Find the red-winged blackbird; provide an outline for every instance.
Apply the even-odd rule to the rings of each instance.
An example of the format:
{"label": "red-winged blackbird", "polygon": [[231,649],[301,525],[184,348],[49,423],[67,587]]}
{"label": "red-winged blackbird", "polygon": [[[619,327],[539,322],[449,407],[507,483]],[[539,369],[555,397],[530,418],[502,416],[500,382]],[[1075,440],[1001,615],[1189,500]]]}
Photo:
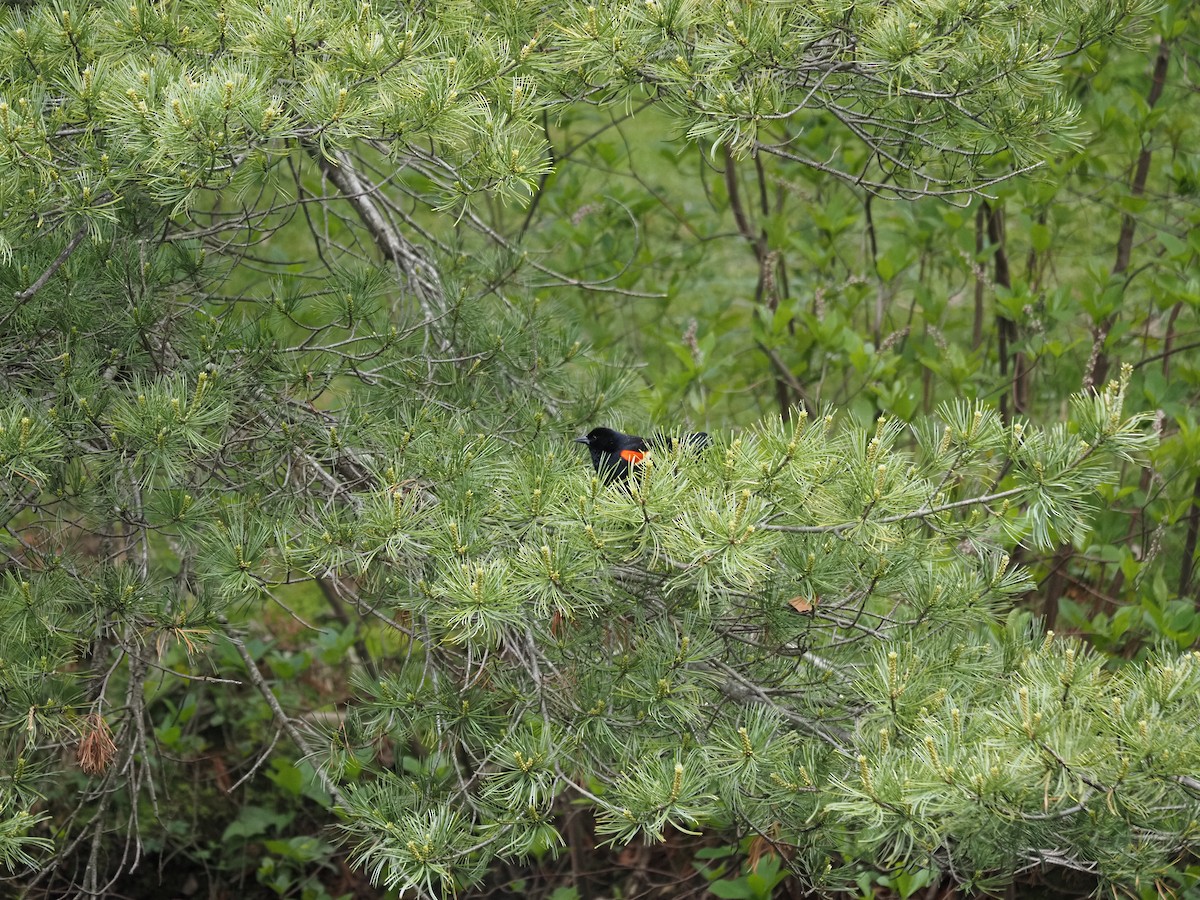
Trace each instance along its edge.
{"label": "red-winged blackbird", "polygon": [[[641,465],[647,453],[654,448],[670,448],[674,440],[671,436],[659,433],[648,439],[639,436],[625,434],[610,428],[600,427],[592,429],[589,433],[573,440],[588,447],[594,468],[603,477],[606,484],[627,479],[632,468]],[[709,445],[710,439],[707,433],[699,432],[681,436],[678,440],[679,446],[701,449]]]}

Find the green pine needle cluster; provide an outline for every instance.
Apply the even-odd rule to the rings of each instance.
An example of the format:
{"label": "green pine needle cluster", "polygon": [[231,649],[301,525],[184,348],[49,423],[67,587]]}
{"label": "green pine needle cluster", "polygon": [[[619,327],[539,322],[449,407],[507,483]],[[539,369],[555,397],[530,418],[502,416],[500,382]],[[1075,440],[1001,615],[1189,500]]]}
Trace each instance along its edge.
{"label": "green pine needle cluster", "polygon": [[[249,779],[278,740],[315,767],[309,794],[327,803],[357,865],[386,888],[440,897],[480,881],[492,863],[560,852],[562,810],[586,803],[603,842],[662,841],[672,832],[763,836],[806,884],[843,889],[866,864],[897,872],[918,865],[986,890],[1040,864],[1078,868],[1106,887],[1153,883],[1196,847],[1200,660],[1168,654],[1115,670],[1080,643],[1043,635],[1012,607],[1033,584],[1013,550],[1080,539],[1101,489],[1155,445],[1147,417],[1126,411],[1130,372],[1071,401],[1068,421],[1046,426],[961,401],[913,425],[885,415],[863,430],[831,410],[799,408],[744,429],[714,428],[713,446],[656,448],[629,483],[606,485],[569,439],[588,424],[644,420],[630,367],[592,351],[552,295],[572,290],[637,297],[616,272],[567,271],[521,244],[529,221],[501,234],[477,209],[527,200],[552,173],[548,129],[575,104],[660,102],[706,153],[775,154],[821,168],[796,142],[819,114],[860,149],[859,183],[895,194],[955,194],[1008,176],[1068,135],[1074,112],[1057,88],[1057,59],[1119,33],[1139,3],[635,2],[378,4],[361,0],[62,0],[0,11],[0,756],[0,860],[31,878],[73,878],[63,860],[81,852],[77,888],[98,895],[126,864],[109,846],[145,847],[138,823],[169,815],[157,791],[187,754],[161,751],[182,713],[164,684],[224,690],[255,716]],[[275,614],[306,637],[301,654],[352,680],[334,726],[325,730],[265,628]],[[51,832],[38,804],[67,811]]]}

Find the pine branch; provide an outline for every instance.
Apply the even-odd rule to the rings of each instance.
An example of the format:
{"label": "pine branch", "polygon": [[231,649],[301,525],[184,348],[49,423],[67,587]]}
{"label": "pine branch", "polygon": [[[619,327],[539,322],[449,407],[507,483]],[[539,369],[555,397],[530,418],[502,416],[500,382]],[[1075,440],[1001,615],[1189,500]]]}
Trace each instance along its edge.
{"label": "pine branch", "polygon": [[859,526],[867,522],[877,525],[894,524],[900,522],[923,518],[943,512],[986,504],[1014,497],[1032,490],[1031,486],[1025,486],[935,506],[926,506],[908,513],[898,514],[877,519],[863,519],[826,526],[802,526],[766,524],[762,526],[763,530],[802,534],[837,534]]}

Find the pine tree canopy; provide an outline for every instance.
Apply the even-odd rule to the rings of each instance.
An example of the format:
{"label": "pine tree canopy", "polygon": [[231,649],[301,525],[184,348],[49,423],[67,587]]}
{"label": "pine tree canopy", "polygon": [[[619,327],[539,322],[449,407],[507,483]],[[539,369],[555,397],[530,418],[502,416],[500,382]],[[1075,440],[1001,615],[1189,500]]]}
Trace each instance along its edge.
{"label": "pine tree canopy", "polygon": [[1200,808],[1200,655],[1165,647],[1121,666],[1077,639],[1046,632],[1020,604],[1036,582],[1013,554],[1084,542],[1092,517],[1155,448],[1155,429],[1131,390],[1132,368],[1072,397],[1055,416],[1002,415],[989,401],[957,398],[910,422],[885,410],[869,425],[818,403],[740,423],[669,421],[668,434],[707,427],[712,447],[658,446],[628,483],[605,484],[570,439],[595,424],[654,427],[630,356],[589,345],[589,317],[606,317],[605,302],[651,297],[608,264],[607,232],[586,232],[596,265],[571,262],[554,242],[565,217],[540,202],[560,163],[551,134],[566,118],[657,109],[665,146],[699,148],[708,165],[799,166],[892,200],[934,196],[958,204],[1078,143],[1076,106],[1059,84],[1064,61],[1135,36],[1142,0],[575,2],[299,0],[35,0],[0,10],[0,697],[0,863],[29,891],[103,893],[179,840],[175,798],[222,729],[242,754],[216,782],[223,802],[265,777],[319,811],[326,833],[376,885],[430,898],[469,891],[497,861],[537,860],[566,848],[565,813],[586,806],[599,841],[616,847],[685,835],[756,836],[804,886],[849,891],[862,871],[935,873],[969,889],[998,890],[1033,868],[1074,870],[1102,889],[1132,891],[1172,877],[1195,847]]}

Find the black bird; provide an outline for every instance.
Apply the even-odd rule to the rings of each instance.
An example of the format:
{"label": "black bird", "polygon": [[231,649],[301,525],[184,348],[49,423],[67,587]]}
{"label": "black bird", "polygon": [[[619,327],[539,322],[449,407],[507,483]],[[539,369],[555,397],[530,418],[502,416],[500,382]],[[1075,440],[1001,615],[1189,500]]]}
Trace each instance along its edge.
{"label": "black bird", "polygon": [[[606,484],[627,479],[632,469],[642,464],[647,453],[654,448],[670,449],[674,439],[669,435],[659,433],[648,439],[635,435],[630,435],[605,427],[598,427],[591,430],[587,435],[576,438],[574,442],[586,445],[590,453],[592,463],[597,472],[601,474]],[[712,442],[707,433],[699,432],[681,436],[678,440],[679,446],[702,449]]]}

